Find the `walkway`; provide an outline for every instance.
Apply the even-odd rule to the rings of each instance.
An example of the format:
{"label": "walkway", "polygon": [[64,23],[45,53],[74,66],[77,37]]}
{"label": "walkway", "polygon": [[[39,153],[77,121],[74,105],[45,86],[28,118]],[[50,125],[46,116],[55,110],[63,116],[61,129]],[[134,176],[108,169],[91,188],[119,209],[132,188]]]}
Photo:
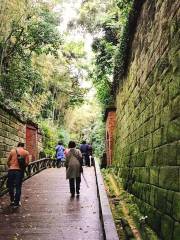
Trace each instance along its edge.
{"label": "walkway", "polygon": [[9,199],[7,195],[0,199],[0,240],[102,240],[103,238],[101,224],[99,218],[99,208],[96,187],[95,176],[93,167],[89,168],[84,167],[84,174],[86,177],[90,187],[88,189],[82,177],[81,188],[81,193],[79,198],[70,199],[70,196],[68,183],[65,179],[65,168],[53,168],[45,170],[24,182],[22,196],[22,206],[17,210],[8,207]]}

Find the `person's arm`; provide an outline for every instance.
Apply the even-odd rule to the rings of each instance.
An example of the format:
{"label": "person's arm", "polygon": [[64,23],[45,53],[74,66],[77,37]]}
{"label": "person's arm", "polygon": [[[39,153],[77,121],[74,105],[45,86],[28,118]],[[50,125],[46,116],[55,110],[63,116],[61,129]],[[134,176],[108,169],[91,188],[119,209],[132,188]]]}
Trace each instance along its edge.
{"label": "person's arm", "polygon": [[29,164],[29,152],[28,152],[25,159],[26,163],[26,166],[30,165]]}
{"label": "person's arm", "polygon": [[10,162],[12,158],[12,151],[11,151],[8,157],[8,159],[7,164],[9,168],[10,166]]}

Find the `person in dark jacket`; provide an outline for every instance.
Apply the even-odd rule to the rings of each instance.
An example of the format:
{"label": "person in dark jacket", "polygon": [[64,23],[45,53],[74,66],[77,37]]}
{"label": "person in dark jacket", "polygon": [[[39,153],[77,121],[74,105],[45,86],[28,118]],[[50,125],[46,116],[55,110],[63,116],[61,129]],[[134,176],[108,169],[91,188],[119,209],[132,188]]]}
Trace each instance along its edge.
{"label": "person in dark jacket", "polygon": [[81,174],[83,170],[82,169],[82,155],[79,149],[76,149],[76,144],[74,141],[70,141],[68,146],[69,150],[66,156],[66,160],[65,164],[66,168],[66,178],[69,179],[69,183],[70,189],[71,197],[74,197],[75,195],[75,188],[76,190],[76,194],[78,195],[80,194],[80,190]]}
{"label": "person in dark jacket", "polygon": [[80,146],[80,150],[82,154],[85,161],[85,165],[88,166],[90,166],[89,149],[89,147],[87,143],[86,144],[86,140],[85,142],[84,140]]}

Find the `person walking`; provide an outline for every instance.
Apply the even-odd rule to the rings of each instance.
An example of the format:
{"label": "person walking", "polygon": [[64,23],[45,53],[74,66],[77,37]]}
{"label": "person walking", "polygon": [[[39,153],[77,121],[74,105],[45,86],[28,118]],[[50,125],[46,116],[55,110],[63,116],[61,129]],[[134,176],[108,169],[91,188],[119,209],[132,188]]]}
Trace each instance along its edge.
{"label": "person walking", "polygon": [[83,141],[81,145],[80,146],[80,150],[83,156],[85,161],[85,165],[88,166],[90,166],[89,149],[89,147],[87,143],[85,142],[87,141]]}
{"label": "person walking", "polygon": [[61,164],[61,163],[64,159],[65,158],[64,151],[65,149],[61,141],[59,141],[58,144],[55,149],[56,151],[56,164],[57,168],[59,168]]}
{"label": "person walking", "polygon": [[9,169],[8,170],[8,177],[7,186],[9,191],[10,199],[11,202],[10,205],[16,207],[20,206],[21,190],[22,186],[22,182],[24,175],[24,169],[21,168],[20,163],[18,159],[19,157],[24,163],[24,167],[26,167],[29,163],[29,152],[24,149],[24,143],[20,142],[19,142],[17,146],[17,148],[13,148],[10,152],[7,163]]}
{"label": "person walking", "polygon": [[81,174],[83,172],[82,163],[82,155],[79,149],[76,149],[76,144],[74,141],[70,141],[68,145],[69,150],[66,156],[66,160],[65,164],[66,168],[66,179],[69,179],[69,185],[70,189],[71,197],[74,197],[75,195],[75,189],[76,191],[77,197],[80,193],[80,190]]}

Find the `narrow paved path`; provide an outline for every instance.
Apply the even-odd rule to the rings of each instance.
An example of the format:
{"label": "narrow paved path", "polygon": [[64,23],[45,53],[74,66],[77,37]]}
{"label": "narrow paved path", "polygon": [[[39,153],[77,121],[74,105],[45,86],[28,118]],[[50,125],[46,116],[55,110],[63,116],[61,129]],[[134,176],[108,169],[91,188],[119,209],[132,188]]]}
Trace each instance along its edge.
{"label": "narrow paved path", "polygon": [[24,182],[22,192],[22,206],[18,209],[14,209],[8,206],[9,202],[9,197],[6,195],[0,199],[0,240],[102,240],[103,238],[101,224],[99,218],[99,207],[98,203],[94,169],[93,167],[89,168],[84,167],[84,174],[86,177],[90,187],[88,189],[82,177],[81,186],[80,197],[72,199],[70,197],[68,181],[65,178],[65,168],[61,168],[53,168],[45,170]]}

